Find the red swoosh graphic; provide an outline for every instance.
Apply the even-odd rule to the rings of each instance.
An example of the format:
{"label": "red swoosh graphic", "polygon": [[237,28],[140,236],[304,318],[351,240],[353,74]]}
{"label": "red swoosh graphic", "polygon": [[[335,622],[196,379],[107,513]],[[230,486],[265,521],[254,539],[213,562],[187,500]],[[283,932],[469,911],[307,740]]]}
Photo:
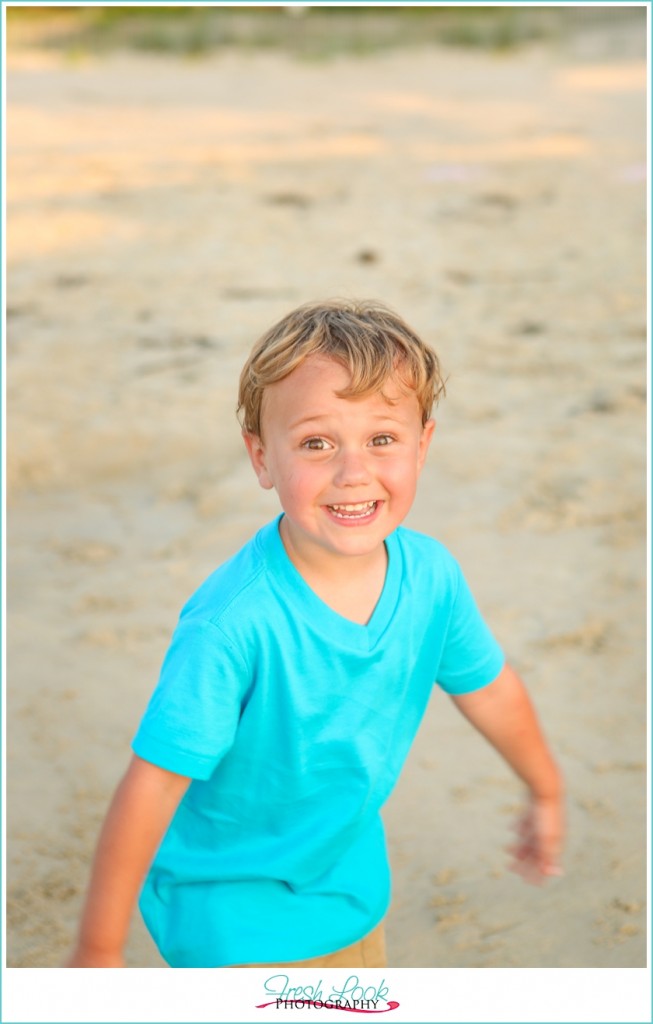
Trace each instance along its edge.
{"label": "red swoosh graphic", "polygon": [[[319,1008],[340,1010],[346,1012],[369,1013],[384,1013],[398,1008],[400,1004],[395,1001],[389,1001],[385,1010],[379,1010],[361,1009],[342,1006],[329,1001],[316,1001],[306,999],[302,1000],[284,1000],[281,1002],[291,1004],[300,1002],[306,1005],[315,1005],[319,1002],[320,1004]],[[278,1001],[274,1000],[264,1004],[259,1004],[254,1008],[265,1008],[271,1005],[276,1005]]]}

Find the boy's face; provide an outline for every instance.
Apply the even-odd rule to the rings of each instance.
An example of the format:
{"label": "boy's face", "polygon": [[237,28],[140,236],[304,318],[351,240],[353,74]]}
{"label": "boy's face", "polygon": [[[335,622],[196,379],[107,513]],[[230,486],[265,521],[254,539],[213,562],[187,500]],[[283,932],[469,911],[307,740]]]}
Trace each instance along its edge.
{"label": "boy's face", "polygon": [[342,365],[325,357],[311,356],[287,377],[265,389],[262,410],[262,438],[245,434],[246,445],[262,488],[276,488],[284,513],[285,538],[297,556],[317,567],[328,557],[377,555],[385,538],[403,521],[414,500],[418,476],[423,465],[435,425],[431,419],[422,427],[420,406],[413,391],[403,392],[391,379],[384,384],[384,393],[349,399],[338,397],[336,392],[349,386],[349,374]]}

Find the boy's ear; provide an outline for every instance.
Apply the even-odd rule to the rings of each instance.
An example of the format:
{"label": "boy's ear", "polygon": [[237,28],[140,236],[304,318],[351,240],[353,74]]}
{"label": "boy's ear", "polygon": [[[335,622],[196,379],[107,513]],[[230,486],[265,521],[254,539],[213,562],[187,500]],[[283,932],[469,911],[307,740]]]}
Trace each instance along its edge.
{"label": "boy's ear", "polygon": [[254,434],[243,431],[243,438],[253,467],[258,479],[260,486],[265,489],[273,489],[273,483],[268,473],[266,463],[264,446],[261,438]]}
{"label": "boy's ear", "polygon": [[420,472],[424,464],[435,429],[436,423],[434,419],[429,419],[424,426],[419,443],[418,456],[418,469]]}

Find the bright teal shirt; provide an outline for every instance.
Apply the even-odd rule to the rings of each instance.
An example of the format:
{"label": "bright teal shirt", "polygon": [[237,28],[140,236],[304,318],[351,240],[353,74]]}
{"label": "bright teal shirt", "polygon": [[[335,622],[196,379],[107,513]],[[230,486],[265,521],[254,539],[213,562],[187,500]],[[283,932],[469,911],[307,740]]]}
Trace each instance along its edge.
{"label": "bright teal shirt", "polygon": [[139,907],[164,959],[173,967],[217,967],[241,963],[284,962],[321,956],[359,940],[383,918],[390,902],[390,876],[380,809],[394,787],[436,682],[449,693],[469,692],[492,682],[503,668],[503,654],[480,615],[455,559],[435,540],[401,527],[387,538],[388,565],[383,592],[369,622],[362,626],[340,616],[321,601],[290,562],[279,534],[279,516],[207,579],[183,609],[158,682],[132,745],[139,757],[193,779],[158,851],[142,891]]}

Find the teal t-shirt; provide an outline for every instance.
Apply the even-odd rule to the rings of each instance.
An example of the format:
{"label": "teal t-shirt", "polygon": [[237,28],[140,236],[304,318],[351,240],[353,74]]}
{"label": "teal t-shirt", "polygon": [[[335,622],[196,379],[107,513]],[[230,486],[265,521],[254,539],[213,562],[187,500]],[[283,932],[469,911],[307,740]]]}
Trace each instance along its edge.
{"label": "teal t-shirt", "polygon": [[216,967],[242,963],[295,961],[325,955],[360,939],[382,919],[390,902],[390,875],[380,809],[394,787],[436,682],[448,693],[468,692],[492,682],[503,668],[503,653],[482,619],[456,560],[435,540],[401,527],[386,539],[388,565],[383,592],[369,622],[362,626],[335,613],[312,591],[288,559],[279,532],[279,516],[207,579],[184,607],[153,694],[132,744],[138,757],[193,779],[156,854],[141,894],[140,908],[163,958],[173,967]]}

